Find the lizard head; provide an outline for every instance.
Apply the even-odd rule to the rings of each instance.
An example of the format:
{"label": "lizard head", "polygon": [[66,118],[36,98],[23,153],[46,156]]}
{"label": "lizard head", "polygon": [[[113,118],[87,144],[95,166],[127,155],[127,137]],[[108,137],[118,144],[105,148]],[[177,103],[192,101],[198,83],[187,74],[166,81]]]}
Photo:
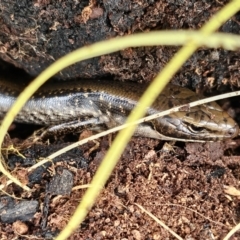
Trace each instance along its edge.
{"label": "lizard head", "polygon": [[156,131],[160,134],[159,138],[164,139],[183,141],[205,142],[206,141],[217,141],[229,139],[236,137],[239,133],[239,127],[235,121],[216,103],[210,103],[198,106],[188,109],[181,109],[181,111],[154,120],[153,125]]}

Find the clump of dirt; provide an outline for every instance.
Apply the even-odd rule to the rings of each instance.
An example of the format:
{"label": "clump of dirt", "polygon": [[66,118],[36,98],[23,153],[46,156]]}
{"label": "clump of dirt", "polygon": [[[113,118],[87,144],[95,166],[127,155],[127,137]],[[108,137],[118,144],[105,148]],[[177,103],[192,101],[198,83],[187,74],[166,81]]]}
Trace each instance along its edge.
{"label": "clump of dirt", "polygon": [[[99,1],[95,0],[85,1],[43,1],[39,0],[35,1],[24,0],[20,2],[3,0],[0,6],[0,57],[5,60],[23,69],[31,75],[35,76],[60,57],[80,47],[88,45],[98,41],[118,36],[127,35],[134,33],[153,30],[178,29],[198,29],[215,13],[229,1],[167,1],[148,1],[144,0],[132,1]],[[73,65],[55,75],[59,79],[88,78],[111,76],[118,80],[149,81],[160,71],[176,52],[177,47],[157,47],[129,48],[116,53],[87,60]],[[232,87],[238,86],[239,70],[239,53],[222,50],[209,50],[202,48],[186,63],[179,74],[175,77],[175,81],[179,84],[195,88],[200,85],[201,88],[214,89],[219,88],[224,85]],[[239,33],[239,23],[240,15],[238,14],[223,25],[220,30],[224,32]]]}

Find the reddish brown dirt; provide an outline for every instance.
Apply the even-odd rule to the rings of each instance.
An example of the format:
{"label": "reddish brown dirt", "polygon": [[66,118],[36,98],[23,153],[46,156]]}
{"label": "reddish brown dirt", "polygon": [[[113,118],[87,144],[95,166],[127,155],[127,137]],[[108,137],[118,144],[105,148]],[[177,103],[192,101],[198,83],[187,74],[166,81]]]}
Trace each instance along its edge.
{"label": "reddish brown dirt", "polygon": [[[133,138],[124,152],[115,170],[91,211],[81,226],[70,239],[176,239],[139,209],[136,204],[140,205],[153,214],[184,239],[222,239],[227,233],[240,219],[239,210],[239,197],[234,195],[232,190],[225,194],[226,187],[240,188],[239,179],[239,157],[226,157],[237,152],[238,142],[231,140],[226,143],[207,143],[203,144],[193,143],[183,144],[179,143],[171,147],[164,145],[158,141],[145,138]],[[30,238],[38,235],[39,239],[44,239],[48,236],[53,236],[64,227],[75,210],[85,190],[72,190],[71,195],[51,197],[47,219],[47,228],[41,229],[41,223],[45,217],[43,212],[39,210],[31,221],[27,222],[28,230],[25,234]],[[80,158],[79,152],[75,157],[74,153],[61,157],[61,162],[50,168],[50,172],[54,172],[53,169],[60,165],[74,173],[74,187],[90,183],[91,179],[103,157],[108,147],[108,141],[107,137],[100,140],[100,147],[95,153],[90,155],[88,159],[93,159],[87,169],[78,169],[72,165],[74,158]],[[45,187],[52,177],[45,174],[38,184],[32,184],[33,193],[27,195],[15,187],[9,187],[8,192],[18,197],[26,199],[37,199],[45,208],[44,201],[47,193]],[[12,238],[16,236],[10,224],[1,224],[1,237]],[[46,147],[42,146],[35,148],[35,154],[41,152],[41,156],[45,155]],[[234,239],[238,239],[240,235],[236,234]],[[90,146],[85,146],[86,151]],[[28,156],[32,150],[28,150]]]}

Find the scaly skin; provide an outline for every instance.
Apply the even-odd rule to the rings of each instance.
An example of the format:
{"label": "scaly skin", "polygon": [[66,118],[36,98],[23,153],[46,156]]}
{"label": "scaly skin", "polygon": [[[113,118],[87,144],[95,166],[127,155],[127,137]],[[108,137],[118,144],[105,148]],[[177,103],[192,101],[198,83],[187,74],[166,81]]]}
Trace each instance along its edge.
{"label": "scaly skin", "polygon": [[[53,127],[57,125],[59,130],[63,130],[70,125],[81,121],[81,126],[91,124],[91,128],[101,130],[104,128],[110,128],[124,123],[130,112],[138,102],[140,97],[147,87],[147,84],[142,84],[130,82],[120,82],[105,80],[83,80],[72,82],[64,82],[50,83],[39,89],[37,93],[30,99],[17,116],[15,122],[36,124]],[[215,141],[229,139],[238,135],[239,128],[235,121],[214,102],[188,109],[138,125],[135,135],[166,140],[193,141]],[[148,110],[146,115],[148,115],[166,110],[174,106],[185,104],[198,100],[200,98],[196,94],[188,89],[169,84]],[[8,81],[0,79],[0,118],[3,118],[6,113],[22,89],[22,88]]]}

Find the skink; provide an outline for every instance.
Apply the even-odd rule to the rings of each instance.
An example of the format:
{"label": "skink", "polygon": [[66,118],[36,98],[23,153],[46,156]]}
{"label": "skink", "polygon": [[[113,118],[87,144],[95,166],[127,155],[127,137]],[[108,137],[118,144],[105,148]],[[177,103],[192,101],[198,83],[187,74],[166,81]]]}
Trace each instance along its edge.
{"label": "skink", "polygon": [[[139,98],[147,87],[147,84],[142,84],[130,82],[121,82],[105,80],[84,80],[86,81],[66,82],[60,82],[48,84],[38,90],[38,92],[30,99],[17,116],[15,121],[21,123],[37,124],[51,127],[55,130],[72,129],[89,124],[94,129],[101,130],[104,128],[110,128],[124,123],[130,112],[138,102]],[[134,135],[166,140],[191,141],[217,141],[235,137],[238,134],[239,128],[235,121],[214,102],[180,111],[176,113],[141,124],[137,128]],[[178,105],[185,104],[200,98],[195,93],[185,88],[169,84],[159,96],[152,106],[148,108],[146,115],[154,114]],[[0,119],[2,119],[19,94],[22,89],[16,84],[0,79]]]}

